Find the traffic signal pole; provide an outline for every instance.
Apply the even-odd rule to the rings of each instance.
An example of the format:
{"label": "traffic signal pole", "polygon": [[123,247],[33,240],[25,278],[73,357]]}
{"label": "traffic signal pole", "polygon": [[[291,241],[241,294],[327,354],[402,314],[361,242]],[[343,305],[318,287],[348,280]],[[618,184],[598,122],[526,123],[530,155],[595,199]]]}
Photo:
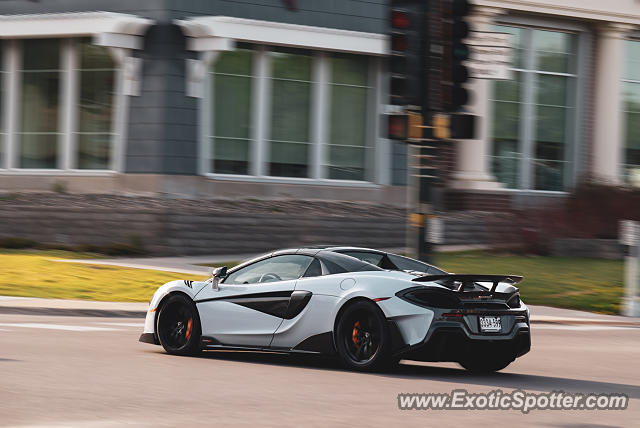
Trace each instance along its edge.
{"label": "traffic signal pole", "polygon": [[468,47],[463,43],[468,33],[468,27],[463,18],[469,13],[469,0],[391,0],[390,18],[390,103],[395,106],[394,113],[388,116],[388,138],[408,143],[408,185],[407,201],[408,211],[407,234],[407,247],[412,256],[427,262],[431,261],[432,245],[437,234],[431,228],[438,229],[437,212],[442,209],[440,184],[442,179],[438,166],[438,148],[452,139],[472,138],[474,116],[459,113],[470,97],[464,86],[469,74],[463,63],[468,57]]}

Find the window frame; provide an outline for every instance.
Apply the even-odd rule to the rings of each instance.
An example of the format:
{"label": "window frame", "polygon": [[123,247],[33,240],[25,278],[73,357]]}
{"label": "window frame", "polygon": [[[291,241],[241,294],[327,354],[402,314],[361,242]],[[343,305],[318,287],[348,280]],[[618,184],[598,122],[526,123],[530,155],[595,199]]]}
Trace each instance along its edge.
{"label": "window frame", "polygon": [[10,85],[9,80],[9,74],[7,71],[7,63],[9,59],[8,51],[9,41],[5,40],[0,40],[0,94],[3,94],[0,98],[0,103],[2,103],[0,110],[0,171],[8,169],[8,148],[7,125],[8,127],[6,109],[11,105],[8,102]]}
{"label": "window frame", "polygon": [[[203,176],[218,180],[298,184],[314,184],[337,185],[349,187],[377,187],[386,181],[389,174],[378,170],[380,165],[389,165],[381,158],[385,141],[376,131],[380,127],[379,117],[381,110],[381,58],[365,55],[368,59],[368,74],[369,94],[367,98],[366,151],[364,180],[328,179],[327,159],[328,155],[328,134],[330,78],[330,53],[311,49],[311,94],[308,163],[309,177],[270,176],[268,171],[272,97],[270,50],[276,50],[277,46],[261,44],[253,44],[252,72],[250,149],[248,174],[227,174],[211,171],[210,166],[212,154],[209,142],[210,136],[215,135],[214,124],[214,101],[212,72],[215,68],[215,63],[207,70],[204,85],[204,95],[200,100],[200,111],[199,150],[198,173]],[[301,52],[310,50],[303,48],[299,48]]]}
{"label": "window frame", "polygon": [[[70,146],[69,154],[71,158],[68,162],[71,171],[102,171],[109,172],[118,170],[118,160],[117,158],[119,153],[117,145],[119,141],[118,122],[119,92],[119,68],[117,62],[112,57],[113,69],[100,69],[100,71],[106,71],[110,70],[114,73],[113,80],[113,90],[111,103],[111,115],[109,132],[101,132],[97,134],[110,136],[110,146],[109,167],[105,169],[98,169],[78,168],[78,138],[82,135],[96,134],[92,132],[81,131],[79,125],[80,111],[79,107],[80,105],[79,101],[81,90],[81,75],[83,71],[96,71],[99,69],[86,69],[82,68],[80,47],[82,42],[82,38],[75,38],[70,40],[72,44],[70,63],[71,68],[67,71],[70,72],[69,83],[72,87],[71,97],[71,125],[69,130]],[[110,51],[106,53],[110,56]]]}
{"label": "window frame", "polygon": [[633,167],[640,168],[640,164],[629,164],[627,161],[627,146],[628,142],[626,133],[627,129],[627,117],[629,113],[633,113],[637,114],[637,112],[628,112],[626,109],[626,104],[624,96],[624,88],[625,84],[631,84],[640,86],[640,79],[627,78],[626,71],[628,59],[624,50],[628,42],[636,43],[640,46],[640,33],[635,33],[624,39],[625,45],[623,48],[623,55],[625,59],[622,65],[623,72],[620,81],[621,85],[620,89],[621,95],[621,103],[620,107],[621,111],[620,130],[620,154],[619,175],[623,183],[634,185],[629,174],[627,173],[628,167]]}
{"label": "window frame", "polygon": [[5,39],[3,45],[3,71],[4,99],[0,100],[3,104],[1,121],[4,125],[1,136],[4,146],[4,156],[0,164],[0,172],[4,174],[59,175],[100,176],[123,172],[125,151],[124,131],[128,115],[127,107],[128,101],[123,89],[124,76],[122,67],[115,60],[113,69],[114,75],[111,127],[109,134],[111,138],[109,166],[107,169],[77,169],[76,139],[79,134],[78,119],[79,110],[78,106],[80,87],[80,53],[79,48],[81,37],[49,37],[43,36],[42,39],[60,40],[60,60],[59,69],[60,77],[58,99],[58,154],[55,168],[21,168],[19,156],[20,146],[22,96],[22,73],[23,43],[24,39]]}
{"label": "window frame", "polygon": [[[518,142],[519,157],[517,161],[517,168],[520,173],[517,182],[517,187],[505,187],[505,191],[528,193],[559,195],[566,194],[576,183],[577,179],[586,167],[588,149],[584,143],[584,133],[581,126],[581,121],[584,117],[584,97],[589,87],[589,79],[585,72],[588,68],[592,41],[588,28],[582,25],[549,19],[524,18],[516,16],[499,18],[493,25],[525,29],[523,47],[522,68],[510,68],[522,76],[521,84]],[[541,75],[554,75],[567,77],[566,92],[567,105],[565,107],[567,113],[564,125],[565,140],[563,161],[565,165],[562,178],[563,190],[535,189],[536,140],[537,98],[537,78]],[[572,35],[571,50],[576,52],[568,66],[568,72],[553,72],[541,70],[535,63],[536,55],[532,34],[536,30],[567,33]],[[495,83],[491,83],[487,104],[488,115],[486,137],[490,148],[488,156],[491,164],[496,157],[493,151],[494,144],[493,135],[494,103],[500,100],[495,100],[493,92]]]}

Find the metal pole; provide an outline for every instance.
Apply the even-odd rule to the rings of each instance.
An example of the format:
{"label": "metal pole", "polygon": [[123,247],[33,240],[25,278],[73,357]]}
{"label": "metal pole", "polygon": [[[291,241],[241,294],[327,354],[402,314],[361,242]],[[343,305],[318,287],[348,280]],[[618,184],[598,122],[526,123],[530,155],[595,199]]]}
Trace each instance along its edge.
{"label": "metal pole", "polygon": [[640,316],[640,299],[638,295],[639,285],[640,247],[637,242],[635,244],[628,247],[628,254],[625,258],[625,282],[624,315],[634,317]]}
{"label": "metal pole", "polygon": [[407,256],[414,258],[418,258],[420,253],[418,243],[419,241],[416,237],[418,232],[416,224],[418,220],[414,215],[418,213],[419,195],[419,180],[416,174],[412,161],[419,150],[414,145],[407,144],[407,213],[406,238]]}

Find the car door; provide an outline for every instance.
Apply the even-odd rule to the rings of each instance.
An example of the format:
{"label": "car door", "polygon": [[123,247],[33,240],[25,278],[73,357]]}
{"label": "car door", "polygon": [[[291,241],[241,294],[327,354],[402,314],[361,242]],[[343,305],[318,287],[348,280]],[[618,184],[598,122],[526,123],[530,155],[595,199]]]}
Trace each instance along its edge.
{"label": "car door", "polygon": [[297,280],[303,275],[313,260],[310,256],[295,254],[284,254],[266,258],[236,270],[232,270],[216,289],[209,285],[196,296],[196,304],[198,308],[202,327],[202,335],[213,340],[213,344],[248,347],[268,347],[274,333],[284,318],[291,295],[294,291]]}

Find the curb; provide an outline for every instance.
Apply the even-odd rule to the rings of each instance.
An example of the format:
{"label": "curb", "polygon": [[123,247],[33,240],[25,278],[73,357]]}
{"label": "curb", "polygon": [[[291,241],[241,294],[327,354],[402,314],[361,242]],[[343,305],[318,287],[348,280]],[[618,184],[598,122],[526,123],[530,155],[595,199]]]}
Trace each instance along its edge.
{"label": "curb", "polygon": [[583,319],[585,320],[569,319],[564,319],[560,318],[556,319],[547,319],[537,320],[533,318],[530,321],[531,324],[538,324],[561,325],[597,325],[601,326],[622,327],[635,327],[640,328],[640,323],[633,321],[621,321],[599,320]]}

